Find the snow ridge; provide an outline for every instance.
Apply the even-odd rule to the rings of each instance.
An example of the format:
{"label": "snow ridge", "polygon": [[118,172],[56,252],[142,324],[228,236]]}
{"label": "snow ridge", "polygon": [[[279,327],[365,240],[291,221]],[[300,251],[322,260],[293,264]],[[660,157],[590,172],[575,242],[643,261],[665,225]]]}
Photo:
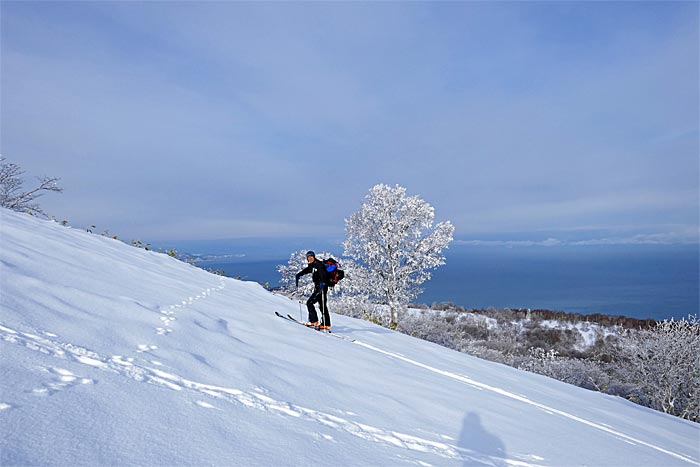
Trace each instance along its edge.
{"label": "snow ridge", "polygon": [[700,426],[616,398],[577,388],[540,376],[478,359],[365,322],[334,314],[333,331],[355,341],[330,338],[275,317],[273,312],[297,315],[300,304],[270,293],[257,284],[213,275],[169,257],[1,209],[0,279],[0,465],[283,465],[512,466],[519,467],[700,465]]}

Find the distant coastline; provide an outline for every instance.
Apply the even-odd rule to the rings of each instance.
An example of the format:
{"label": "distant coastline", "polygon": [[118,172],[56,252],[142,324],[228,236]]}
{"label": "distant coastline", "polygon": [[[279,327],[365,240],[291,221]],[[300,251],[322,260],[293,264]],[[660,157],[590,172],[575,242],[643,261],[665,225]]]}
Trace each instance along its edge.
{"label": "distant coastline", "polygon": [[[621,316],[643,320],[679,319],[700,312],[699,249],[697,245],[645,247],[635,246],[613,247],[545,248],[460,248],[448,253],[447,264],[435,271],[432,280],[425,284],[424,292],[412,302],[430,305],[449,301],[467,309],[527,309],[585,315]],[[227,276],[278,286],[280,278],[275,266],[288,262],[286,258],[255,261],[250,256],[226,262],[202,262],[201,266],[224,270]]]}

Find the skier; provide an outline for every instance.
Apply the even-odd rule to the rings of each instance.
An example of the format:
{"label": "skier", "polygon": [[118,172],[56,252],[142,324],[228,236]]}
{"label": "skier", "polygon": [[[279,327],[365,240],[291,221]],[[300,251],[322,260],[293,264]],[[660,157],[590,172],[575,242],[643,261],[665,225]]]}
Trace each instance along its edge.
{"label": "skier", "polygon": [[[304,275],[311,273],[314,284],[314,290],[306,303],[308,311],[308,317],[309,321],[305,324],[309,327],[314,327],[318,329],[330,331],[331,327],[330,316],[327,307],[327,294],[329,279],[325,266],[322,261],[317,259],[313,250],[306,253],[306,258],[309,264],[308,266],[296,274],[296,285],[298,289],[299,278]],[[322,321],[320,325],[319,324],[316,310],[314,304],[319,302],[321,309]]]}

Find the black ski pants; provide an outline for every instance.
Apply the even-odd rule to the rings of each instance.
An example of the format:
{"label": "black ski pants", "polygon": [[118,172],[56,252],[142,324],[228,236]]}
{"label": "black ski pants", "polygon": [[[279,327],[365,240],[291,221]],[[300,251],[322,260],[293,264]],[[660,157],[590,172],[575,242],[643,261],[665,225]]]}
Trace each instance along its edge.
{"label": "black ski pants", "polygon": [[310,322],[319,322],[317,313],[314,304],[319,303],[320,305],[323,319],[319,324],[330,326],[331,324],[330,317],[327,306],[327,287],[321,287],[317,285],[306,303],[308,311],[308,317]]}

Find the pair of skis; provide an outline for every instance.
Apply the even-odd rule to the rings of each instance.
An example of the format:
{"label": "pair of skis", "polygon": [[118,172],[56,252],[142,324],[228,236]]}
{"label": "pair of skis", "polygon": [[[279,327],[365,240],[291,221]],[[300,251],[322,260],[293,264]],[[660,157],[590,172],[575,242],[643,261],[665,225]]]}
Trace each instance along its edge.
{"label": "pair of skis", "polygon": [[[288,314],[285,316],[276,311],[275,310],[275,315],[276,315],[281,318],[285,319],[290,320],[298,324],[303,325],[306,327],[310,327],[308,326],[307,326],[303,323],[298,320],[297,320],[289,314]],[[319,330],[319,329],[314,328],[314,329]]]}
{"label": "pair of skis", "polygon": [[[302,326],[307,327],[306,325],[288,314],[285,316],[276,311],[275,310],[275,315],[281,318],[286,320],[291,321]],[[323,334],[351,342],[355,342],[355,339],[345,336],[334,334],[329,331],[327,333],[323,331]],[[315,329],[314,327],[310,329]]]}

